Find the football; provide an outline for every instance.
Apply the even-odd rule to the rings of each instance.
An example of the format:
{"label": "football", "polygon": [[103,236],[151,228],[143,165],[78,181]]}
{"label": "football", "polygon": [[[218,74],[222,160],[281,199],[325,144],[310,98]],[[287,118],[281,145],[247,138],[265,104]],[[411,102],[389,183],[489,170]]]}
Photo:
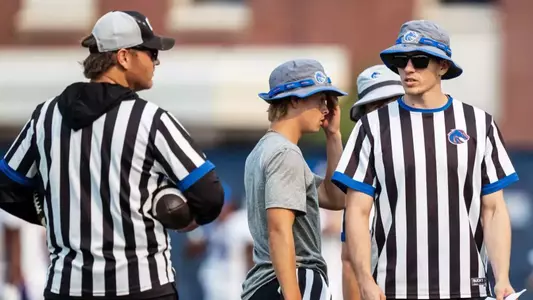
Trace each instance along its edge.
{"label": "football", "polygon": [[180,190],[173,186],[165,186],[155,191],[153,197],[153,203],[152,212],[155,218],[167,229],[178,230],[185,228],[192,222],[194,218],[187,203],[187,200]]}

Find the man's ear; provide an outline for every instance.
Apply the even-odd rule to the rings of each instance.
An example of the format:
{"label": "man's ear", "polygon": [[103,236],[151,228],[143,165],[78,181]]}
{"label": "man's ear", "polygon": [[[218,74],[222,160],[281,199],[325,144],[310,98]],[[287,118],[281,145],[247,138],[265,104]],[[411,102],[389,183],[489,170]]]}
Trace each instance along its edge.
{"label": "man's ear", "polygon": [[300,99],[298,97],[292,96],[291,97],[290,102],[292,107],[295,108],[297,108],[297,105]]}
{"label": "man's ear", "polygon": [[128,51],[124,49],[120,49],[116,54],[117,64],[125,70],[128,70],[130,67],[130,59]]}
{"label": "man's ear", "polygon": [[440,66],[439,73],[440,77],[444,76],[450,68],[451,64],[448,60],[443,60],[440,62]]}

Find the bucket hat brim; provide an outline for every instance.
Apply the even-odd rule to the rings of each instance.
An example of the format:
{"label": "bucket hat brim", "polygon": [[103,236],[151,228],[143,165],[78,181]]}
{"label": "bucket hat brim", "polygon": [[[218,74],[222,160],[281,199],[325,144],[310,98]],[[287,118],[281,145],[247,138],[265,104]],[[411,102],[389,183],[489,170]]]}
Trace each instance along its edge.
{"label": "bucket hat brim", "polygon": [[403,87],[400,85],[392,85],[386,86],[372,91],[360,99],[355,102],[350,109],[350,117],[352,121],[356,121],[356,115],[358,115],[363,106],[367,104],[372,103],[391,98],[397,98],[403,96],[405,93]]}
{"label": "bucket hat brim", "polygon": [[348,95],[347,93],[334,86],[330,85],[318,85],[314,86],[310,86],[292,90],[278,94],[272,97],[270,97],[268,93],[263,93],[257,94],[260,98],[268,102],[274,101],[288,97],[306,98],[320,92],[331,92],[338,96],[344,96]]}
{"label": "bucket hat brim", "polygon": [[449,61],[451,65],[448,71],[443,75],[442,79],[451,79],[455,78],[459,76],[463,73],[463,69],[448,56],[446,54],[443,50],[432,46],[415,44],[403,44],[397,44],[386,49],[381,52],[380,56],[384,64],[390,69],[394,72],[398,74],[398,69],[391,64],[391,59],[394,54],[403,53],[417,52],[421,52],[429,55],[435,57],[445,60]]}
{"label": "bucket hat brim", "polygon": [[386,99],[401,96],[405,94],[404,88],[400,85],[393,85],[389,86],[382,87],[371,92],[355,102],[352,107],[359,107],[371,103],[380,101]]}

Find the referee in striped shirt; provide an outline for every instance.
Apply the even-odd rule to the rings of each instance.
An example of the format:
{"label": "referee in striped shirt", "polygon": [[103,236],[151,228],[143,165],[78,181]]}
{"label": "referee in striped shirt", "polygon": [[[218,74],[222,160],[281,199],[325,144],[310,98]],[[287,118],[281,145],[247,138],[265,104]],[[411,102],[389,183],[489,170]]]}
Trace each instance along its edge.
{"label": "referee in striped shirt", "polygon": [[32,201],[34,192],[42,199],[51,261],[44,295],[46,299],[178,299],[174,284],[174,273],[170,259],[169,237],[163,224],[155,218],[152,209],[154,192],[167,182],[175,183],[188,201],[188,206],[195,220],[189,228],[209,223],[217,217],[223,205],[223,190],[212,165],[177,120],[168,112],[140,98],[135,92],[151,88],[154,69],[159,63],[158,51],[172,49],[175,40],[156,36],[147,18],[136,11],[112,11],[101,17],[96,23],[91,34],[81,44],[91,52],[83,63],[85,76],[91,81],[72,83],[60,95],[37,106],[31,117],[0,164],[0,207],[30,222],[39,223]]}
{"label": "referee in striped shirt", "polygon": [[[480,109],[459,101],[441,91],[441,81],[458,77],[463,70],[452,60],[449,37],[438,25],[428,21],[411,21],[402,25],[396,44],[381,53],[382,60],[389,68],[400,75],[405,92],[404,97],[362,117],[353,130],[332,180],[347,193],[346,226],[348,247],[360,287],[362,299],[369,300],[388,298],[393,299],[483,299],[490,294],[486,273],[486,252],[488,252],[496,280],[495,293],[498,300],[513,292],[508,278],[510,254],[510,223],[502,190],[518,179],[504,145],[502,137],[493,117]],[[373,227],[378,251],[378,264],[372,270],[370,264],[370,238],[368,228],[368,218],[373,203],[375,203],[376,219]]]}

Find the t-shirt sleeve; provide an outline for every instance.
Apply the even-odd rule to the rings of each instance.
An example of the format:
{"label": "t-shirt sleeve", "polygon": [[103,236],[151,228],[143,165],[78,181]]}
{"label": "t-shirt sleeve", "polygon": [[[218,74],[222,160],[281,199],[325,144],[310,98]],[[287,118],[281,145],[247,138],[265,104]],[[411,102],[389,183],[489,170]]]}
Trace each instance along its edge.
{"label": "t-shirt sleeve", "polygon": [[271,157],[265,164],[265,205],[266,209],[273,208],[283,208],[292,210],[306,214],[306,192],[305,169],[305,162],[301,154],[292,149],[282,149]]}
{"label": "t-shirt sleeve", "polygon": [[348,188],[362,192],[373,197],[375,193],[376,183],[376,175],[374,165],[374,157],[372,147],[371,137],[365,129],[361,120],[355,126],[350,136],[337,167],[332,177],[332,181],[342,190],[346,192]]}
{"label": "t-shirt sleeve", "polygon": [[490,194],[505,188],[519,179],[507,152],[504,141],[499,129],[493,119],[488,126],[485,152],[482,164],[482,195]]}

